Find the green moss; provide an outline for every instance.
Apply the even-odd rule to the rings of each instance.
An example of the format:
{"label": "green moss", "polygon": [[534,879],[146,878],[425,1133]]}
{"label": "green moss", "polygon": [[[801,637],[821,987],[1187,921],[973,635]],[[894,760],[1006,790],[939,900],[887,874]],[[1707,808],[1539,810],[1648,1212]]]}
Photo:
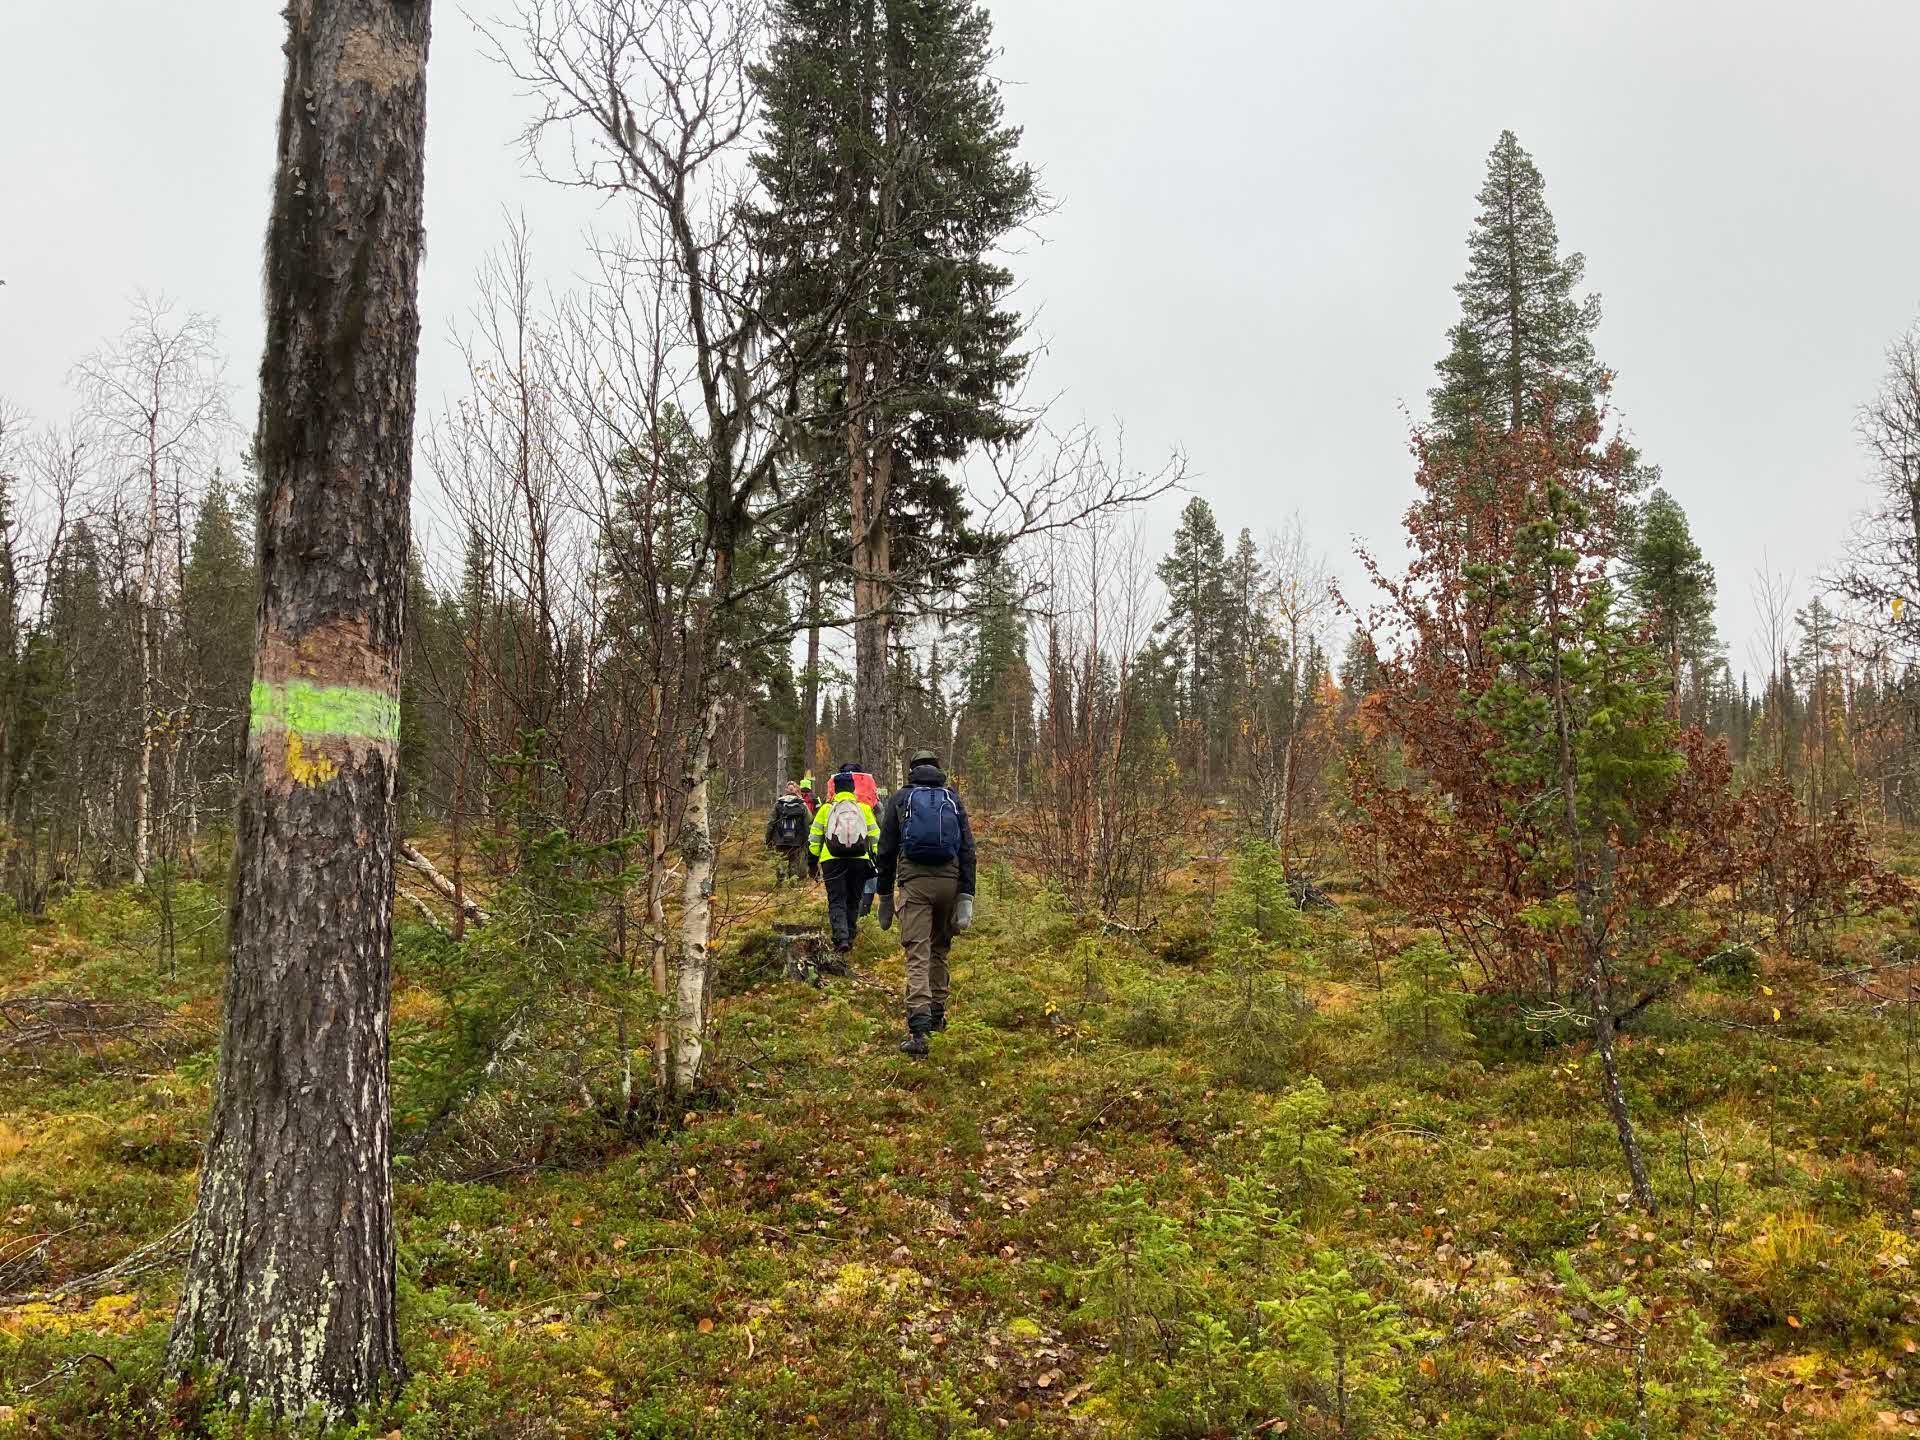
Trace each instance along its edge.
{"label": "green moss", "polygon": [[[514,1082],[491,1163],[403,1168],[396,1188],[407,1387],[342,1434],[402,1437],[1233,1434],[1282,1418],[1292,1434],[1328,1434],[1329,1370],[1301,1327],[1330,1302],[1293,1284],[1316,1253],[1336,1252],[1356,1293],[1409,1338],[1369,1349],[1353,1432],[1471,1437],[1638,1434],[1621,1353],[1555,1272],[1559,1251],[1599,1289],[1624,1284],[1648,1315],[1649,1434],[1726,1433],[1788,1395],[1794,1367],[1850,1387],[1827,1432],[1920,1401],[1908,1231],[1920,1134],[1905,1136],[1900,1034],[1864,1007],[1796,1027],[1753,1019],[1759,990],[1701,989],[1635,1028],[1621,1054],[1665,1213],[1652,1223],[1623,1206],[1619,1158],[1582,1037],[1499,1031],[1484,1000],[1464,1035],[1391,1010],[1334,917],[1305,916],[1278,966],[1309,1008],[1300,1034],[1253,1065],[1224,1044],[1212,1017],[1252,973],[1216,953],[1172,963],[1115,937],[1093,937],[1002,876],[990,924],[957,947],[953,1024],[924,1063],[898,1055],[900,963],[894,937],[863,933],[854,980],[803,987],[772,973],[747,976],[719,1006],[713,1091],[657,1129],[580,1104],[563,1057],[543,1057]],[[95,1271],[187,1215],[209,1090],[212,1039],[203,1027],[189,1046],[96,1057],[53,1046],[0,1079],[0,1237],[56,1232],[34,1286]],[[221,1412],[217,1390],[167,1382],[160,1361],[177,1271],[135,1280],[117,1320],[78,1303],[42,1327],[0,1310],[0,1403],[49,1436],[298,1434]],[[149,951],[153,897],[110,891],[25,931],[0,984],[187,1005],[204,1028],[218,987],[217,964],[158,977]],[[445,1011],[425,1006],[395,1038],[402,1067],[445,1031]],[[1111,1264],[1122,1241],[1148,1254],[1145,1271]],[[1389,1042],[1418,1030],[1423,1054]],[[1802,1011],[1840,1001],[1797,993]]]}

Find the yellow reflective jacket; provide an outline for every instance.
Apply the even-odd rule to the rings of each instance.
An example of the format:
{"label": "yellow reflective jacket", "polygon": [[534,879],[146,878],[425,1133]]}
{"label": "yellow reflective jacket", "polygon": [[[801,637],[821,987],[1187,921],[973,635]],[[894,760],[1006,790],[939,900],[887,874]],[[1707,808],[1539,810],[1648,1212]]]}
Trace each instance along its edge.
{"label": "yellow reflective jacket", "polygon": [[[880,834],[878,820],[872,808],[850,793],[843,793],[821,803],[815,813],[809,839],[809,853],[816,860],[829,860],[847,858],[872,858],[877,848]],[[827,822],[833,807],[843,800],[856,805],[865,823],[868,837],[866,857],[842,857],[833,855],[826,847]]]}

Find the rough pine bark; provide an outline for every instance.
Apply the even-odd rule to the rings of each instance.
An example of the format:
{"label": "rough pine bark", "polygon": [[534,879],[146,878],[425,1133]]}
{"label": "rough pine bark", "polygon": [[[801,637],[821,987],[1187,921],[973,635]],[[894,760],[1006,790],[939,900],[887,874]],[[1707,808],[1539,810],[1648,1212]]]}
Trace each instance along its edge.
{"label": "rough pine bark", "polygon": [[[834,760],[857,760],[877,776],[880,783],[890,787],[896,783],[892,751],[894,705],[889,664],[890,628],[888,611],[891,603],[888,587],[881,581],[856,579],[854,584],[856,609],[855,634],[856,643],[855,736],[853,751],[835,756]],[[883,548],[868,547],[865,558],[856,560],[856,564],[886,565]]]}
{"label": "rough pine bark", "polygon": [[206,1365],[247,1401],[286,1415],[316,1406],[336,1416],[362,1403],[399,1375],[389,1135],[388,1020],[399,678],[409,521],[430,0],[291,0],[277,167],[266,257],[267,332],[256,443],[262,478],[261,571],[251,722],[237,825],[231,949],[218,1082],[186,1276],[168,1353],[175,1371]]}

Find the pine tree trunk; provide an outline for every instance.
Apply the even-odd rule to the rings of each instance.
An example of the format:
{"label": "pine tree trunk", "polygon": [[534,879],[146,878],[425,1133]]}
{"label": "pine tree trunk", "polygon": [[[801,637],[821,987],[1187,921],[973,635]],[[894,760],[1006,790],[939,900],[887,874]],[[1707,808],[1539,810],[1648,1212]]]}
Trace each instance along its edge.
{"label": "pine tree trunk", "polygon": [[1669,717],[1678,723],[1681,717],[1681,685],[1682,663],[1677,625],[1673,625],[1669,638],[1668,666],[1670,674],[1670,694]]}
{"label": "pine tree trunk", "polygon": [[400,1376],[390,1169],[388,1019],[399,693],[408,546],[430,0],[293,0],[266,271],[267,329],[257,448],[264,493],[252,714],[237,828],[231,948],[218,1081],[187,1270],[168,1353],[175,1372],[206,1363],[247,1400],[286,1415],[317,1407],[339,1416]]}
{"label": "pine tree trunk", "polygon": [[892,678],[889,664],[891,595],[887,584],[879,578],[890,571],[888,538],[883,525],[876,524],[867,538],[856,550],[855,567],[861,578],[855,578],[855,638],[854,753],[837,758],[856,759],[890,788],[895,782],[892,741],[895,726]]}

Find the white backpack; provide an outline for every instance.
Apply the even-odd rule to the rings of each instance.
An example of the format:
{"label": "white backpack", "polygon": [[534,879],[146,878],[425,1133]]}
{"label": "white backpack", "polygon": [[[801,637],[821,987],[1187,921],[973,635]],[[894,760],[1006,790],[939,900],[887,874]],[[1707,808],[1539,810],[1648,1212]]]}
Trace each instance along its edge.
{"label": "white backpack", "polygon": [[843,859],[864,857],[868,853],[869,833],[864,815],[857,800],[848,795],[835,800],[829,811],[825,828],[826,848],[833,857]]}

